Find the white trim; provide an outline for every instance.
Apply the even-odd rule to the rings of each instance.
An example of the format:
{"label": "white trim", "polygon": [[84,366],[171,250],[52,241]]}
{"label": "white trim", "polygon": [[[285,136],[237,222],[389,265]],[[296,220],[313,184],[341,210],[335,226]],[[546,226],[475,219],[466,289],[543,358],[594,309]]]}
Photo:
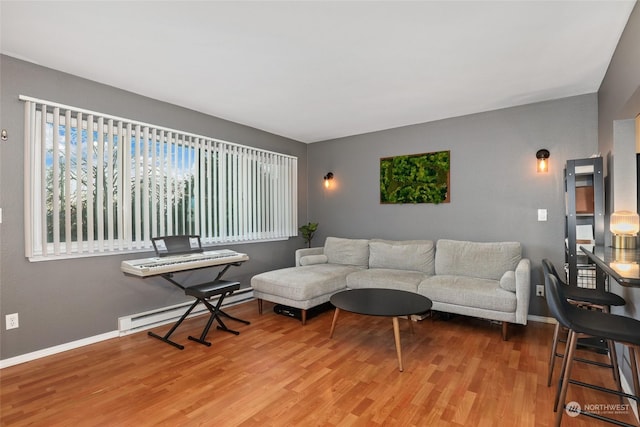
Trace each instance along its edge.
{"label": "white trim", "polygon": [[[66,105],[19,95],[27,107],[24,120],[32,127],[25,129],[25,153],[30,152],[29,161],[25,165],[25,215],[30,221],[24,237],[29,240],[25,246],[26,257],[33,261],[101,255],[105,252],[125,252],[133,250],[151,250],[151,237],[158,234],[156,180],[158,167],[157,150],[168,151],[169,164],[174,163],[174,173],[162,176],[172,188],[170,201],[176,206],[160,213],[161,219],[170,221],[175,234],[202,234],[207,219],[206,210],[217,209],[219,213],[212,235],[202,236],[205,244],[277,239],[297,236],[297,223],[289,223],[298,217],[288,214],[287,209],[297,192],[297,180],[288,180],[290,169],[296,171],[297,157],[278,153],[99,113]],[[268,193],[263,206],[271,220],[266,223],[270,228],[260,235],[249,216],[252,212],[247,207],[254,202],[248,187],[251,177],[247,175],[250,160],[265,159],[263,167]],[[104,208],[104,185],[114,185],[113,147],[117,136],[118,180],[114,187],[119,202]],[[115,215],[108,216],[109,222],[105,224],[104,209],[113,214],[112,209],[117,209],[118,234],[113,236]],[[200,170],[206,164],[221,164],[213,177]],[[204,194],[205,185],[210,192],[213,182],[217,183],[218,197],[207,199]],[[201,156],[203,144],[217,148],[207,151],[208,157]],[[72,237],[71,216],[76,218],[76,237]],[[63,179],[65,183],[72,182],[62,191],[57,184]],[[112,156],[104,158],[106,141]],[[68,163],[76,159],[75,176]],[[117,135],[113,135],[113,120],[119,125]],[[60,234],[63,225],[66,238],[63,245]],[[109,229],[105,248],[104,231],[106,225]],[[75,198],[75,214],[71,215],[70,208]],[[168,139],[158,141],[157,131]],[[66,133],[62,136],[60,128],[63,124]],[[66,167],[59,166],[63,156]],[[119,134],[126,124],[126,132]],[[62,212],[65,220],[61,225]]]}
{"label": "white trim", "polygon": [[114,338],[118,338],[119,334],[117,330],[90,337],[39,350],[11,358],[2,360],[0,360],[0,369],[1,369],[38,359],[81,347]]}
{"label": "white trim", "polygon": [[[150,329],[167,324],[176,322],[194,302],[193,299],[185,302],[144,312],[126,316],[120,317],[118,321],[119,336],[124,336]],[[222,308],[228,307],[249,301],[253,299],[253,291],[250,287],[241,290],[225,299]],[[208,309],[203,304],[199,304],[190,314],[187,319],[209,313]],[[219,300],[217,298],[211,298],[211,302]]]}
{"label": "white trim", "polygon": [[[111,251],[104,250],[103,252],[85,253],[62,254],[56,258],[40,256],[33,256],[28,258],[29,262],[36,262],[53,261],[61,259],[71,259],[93,257],[99,256],[122,255],[128,255],[136,253],[145,253],[153,252],[153,250],[149,248],[145,248],[141,249],[135,249],[127,250],[126,252],[115,249]],[[280,237],[257,240],[232,241],[232,240],[218,242],[202,245],[203,249],[223,246],[227,247],[231,244],[235,245],[270,242],[277,241],[286,241],[295,236],[289,237]]]}
{"label": "white trim", "polygon": [[[127,334],[117,330],[90,337],[39,350],[7,359],[0,360],[0,369],[6,368],[67,351],[115,338],[118,338]],[[246,302],[254,297],[252,290],[246,291],[241,290],[234,300],[233,296],[229,297],[231,301],[223,305],[224,308]],[[166,324],[176,320],[170,319],[163,322],[154,324],[144,328],[139,328],[134,332],[137,332]],[[189,305],[187,302],[185,305]]]}
{"label": "white trim", "polygon": [[536,322],[554,324],[556,323],[556,321],[553,317],[549,317],[533,315],[528,315],[527,320]]}

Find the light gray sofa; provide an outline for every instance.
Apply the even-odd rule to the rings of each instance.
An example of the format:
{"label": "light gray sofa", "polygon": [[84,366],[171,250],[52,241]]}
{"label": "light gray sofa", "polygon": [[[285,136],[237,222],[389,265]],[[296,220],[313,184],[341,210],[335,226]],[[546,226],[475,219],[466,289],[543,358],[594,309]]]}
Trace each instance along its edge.
{"label": "light gray sofa", "polygon": [[436,244],[429,240],[394,241],[375,239],[350,239],[327,237],[324,247],[300,249],[296,251],[296,266],[262,273],[253,277],[251,283],[261,314],[263,300],[302,309],[302,323],[306,324],[306,310],[329,301],[332,294],[345,289],[368,288],[374,287],[400,289],[421,294],[431,299],[433,303],[433,310],[477,317],[502,322],[503,339],[507,340],[507,329],[509,322],[526,325],[530,298],[530,261],[522,258],[520,242],[493,242],[489,243],[448,240],[438,240]]}

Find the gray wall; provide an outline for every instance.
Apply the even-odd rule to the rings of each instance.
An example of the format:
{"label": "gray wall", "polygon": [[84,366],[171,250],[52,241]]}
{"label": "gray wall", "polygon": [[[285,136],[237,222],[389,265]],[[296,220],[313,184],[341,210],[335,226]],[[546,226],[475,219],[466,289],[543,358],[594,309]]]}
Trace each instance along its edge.
{"label": "gray wall", "polygon": [[[125,278],[118,269],[121,260],[132,256],[111,256],[71,260],[29,263],[24,256],[23,189],[23,105],[16,97],[23,94],[298,156],[299,160],[299,220],[320,222],[320,229],[313,245],[321,245],[326,236],[403,238],[451,238],[483,241],[516,240],[523,243],[524,255],[533,261],[532,283],[542,283],[540,260],[546,256],[559,266],[563,263],[563,230],[564,200],[562,167],[567,159],[586,157],[598,151],[611,158],[614,120],[632,119],[640,110],[640,48],[640,10],[635,8],[598,94],[585,95],[317,143],[310,146],[233,123],[0,55],[0,126],[9,130],[9,141],[0,143],[0,206],[3,210],[0,239],[0,360],[115,330],[117,317],[183,301],[183,293],[159,279]],[[439,205],[380,205],[378,189],[379,158],[441,150],[451,150],[451,203]],[[293,250],[304,245],[300,238],[287,241],[241,245],[231,248],[248,253],[252,260],[225,276],[247,284],[254,273],[293,264]],[[550,173],[543,175],[535,174],[535,152],[542,147],[551,150]],[[21,328],[4,331],[4,314],[19,312]],[[626,310],[637,317],[638,290],[623,290],[630,304]],[[548,316],[544,300],[532,296],[531,314]],[[335,173],[334,189],[324,190],[321,179],[329,170]],[[536,221],[537,208],[548,208],[549,222]],[[199,278],[186,274],[181,278],[188,283]]]}
{"label": "gray wall", "polygon": [[[0,316],[2,325],[0,335],[0,360],[116,330],[118,317],[186,301],[183,292],[159,278],[143,279],[124,277],[119,268],[121,260],[148,256],[143,253],[125,256],[119,255],[67,260],[30,263],[24,256],[23,181],[23,103],[17,99],[22,94],[234,142],[241,144],[297,156],[299,164],[299,219],[302,224],[307,218],[306,182],[307,146],[298,142],[107,86],[4,56],[0,56],[0,126],[8,130],[10,140],[0,143],[0,206],[3,210],[0,246]],[[305,246],[302,238],[293,238],[286,241],[238,245],[229,248],[249,254],[251,260],[238,268],[232,268],[225,277],[241,281],[243,286],[248,286],[251,276],[262,271],[293,265],[295,249]],[[20,328],[6,331],[4,325],[4,315],[19,312]],[[194,274],[182,274],[181,280],[190,283],[201,279]]]}
{"label": "gray wall", "polygon": [[[618,127],[625,126],[640,113],[640,6],[636,4],[614,54],[598,94],[599,136],[598,141],[599,149],[606,158],[610,176],[615,169],[615,160],[614,145],[619,146],[623,141],[616,139],[614,144],[614,122],[618,122]],[[612,280],[610,287],[612,291],[624,297],[627,303],[624,307],[611,309],[614,313],[627,315],[640,320],[640,288],[627,288],[621,286]],[[628,353],[620,350],[621,366],[628,381],[631,385],[631,376]],[[608,230],[608,218],[613,208],[612,200],[608,200],[607,225]],[[615,180],[616,192],[620,190],[619,186],[626,184],[619,180]],[[619,131],[616,138],[624,138]],[[608,193],[613,195],[613,189],[609,188]],[[630,140],[628,144],[633,144],[634,140]]]}
{"label": "gray wall", "polygon": [[[599,149],[608,160],[607,164],[610,169],[615,169],[614,136],[614,122],[621,126],[631,123],[640,112],[640,8],[637,4],[632,13],[618,45],[602,84],[598,93],[599,137],[598,141]],[[640,319],[640,289],[624,288],[614,283],[612,289],[622,295],[627,301],[627,305],[623,311],[627,314]],[[613,206],[609,199],[609,215]],[[625,185],[625,183],[617,181],[616,186]],[[630,144],[634,143],[631,138],[627,138]],[[616,145],[623,142],[619,140],[615,140]],[[612,189],[609,189],[609,194],[613,193]]]}
{"label": "gray wall", "polygon": [[599,121],[598,140],[599,148],[603,155],[610,155],[613,147],[613,125],[615,120],[634,119],[640,112],[640,5],[636,4],[625,28],[598,93],[598,107]]}
{"label": "gray wall", "polygon": [[[320,224],[316,245],[320,245],[326,236],[403,239],[419,238],[432,239],[447,238],[483,241],[518,241],[523,244],[524,256],[532,259],[532,284],[543,284],[540,260],[547,256],[560,268],[563,262],[564,210],[563,169],[566,159],[587,157],[597,152],[597,96],[591,94],[394,129],[313,144],[309,148],[309,219]],[[446,204],[384,205],[379,204],[379,161],[381,157],[439,151],[451,150],[451,202]],[[551,150],[549,174],[537,174],[535,170],[535,152],[542,147]],[[545,300],[536,296],[533,288],[530,314],[547,316]],[[329,170],[335,174],[335,188],[328,190],[323,189],[322,178]],[[548,222],[537,222],[537,208],[548,209]]]}

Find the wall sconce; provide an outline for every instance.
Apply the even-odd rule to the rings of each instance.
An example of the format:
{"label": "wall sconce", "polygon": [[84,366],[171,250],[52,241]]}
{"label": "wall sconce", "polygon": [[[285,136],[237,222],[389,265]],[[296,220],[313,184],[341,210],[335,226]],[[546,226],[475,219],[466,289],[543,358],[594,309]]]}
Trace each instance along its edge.
{"label": "wall sconce", "polygon": [[550,156],[550,154],[549,150],[545,149],[541,149],[536,152],[537,164],[537,172],[540,173],[547,173],[548,171],[548,160]]}
{"label": "wall sconce", "polygon": [[324,181],[324,184],[325,188],[329,188],[331,180],[333,180],[334,176],[335,175],[331,172],[329,172],[323,177]]}
{"label": "wall sconce", "polygon": [[612,247],[622,249],[635,249],[637,244],[637,234],[640,228],[640,223],[638,214],[630,211],[616,211],[611,215],[610,222],[610,230],[612,234]]}

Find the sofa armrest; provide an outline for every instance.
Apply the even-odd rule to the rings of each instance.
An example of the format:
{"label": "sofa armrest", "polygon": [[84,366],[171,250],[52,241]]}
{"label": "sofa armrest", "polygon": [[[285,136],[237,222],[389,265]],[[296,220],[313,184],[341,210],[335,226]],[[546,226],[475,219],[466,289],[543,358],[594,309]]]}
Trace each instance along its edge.
{"label": "sofa armrest", "polygon": [[300,266],[300,260],[303,256],[312,255],[322,255],[324,250],[324,247],[316,247],[312,248],[307,248],[297,249],[295,255],[295,266]]}
{"label": "sofa armrest", "polygon": [[516,323],[526,325],[529,307],[531,292],[531,288],[530,284],[531,280],[531,273],[530,260],[525,258],[524,258],[519,261],[515,271],[516,287],[516,298],[517,302],[516,311]]}

